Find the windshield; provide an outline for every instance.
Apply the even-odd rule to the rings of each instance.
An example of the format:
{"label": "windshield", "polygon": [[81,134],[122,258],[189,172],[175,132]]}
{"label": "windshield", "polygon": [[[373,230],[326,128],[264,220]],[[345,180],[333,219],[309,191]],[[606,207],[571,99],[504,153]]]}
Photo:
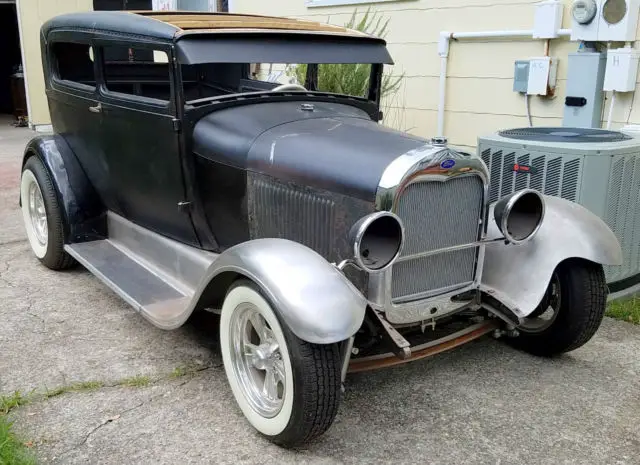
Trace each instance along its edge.
{"label": "windshield", "polygon": [[204,63],[195,65],[182,65],[182,82],[186,102],[191,103],[198,100],[215,98],[239,93],[266,92],[277,90],[278,86],[289,85],[285,90],[292,91],[315,91],[376,100],[376,85],[379,85],[377,76],[383,65],[350,63],[342,64],[302,64],[280,63]]}
{"label": "windshield", "polygon": [[300,84],[308,90],[333,93],[366,98],[369,91],[369,84],[372,66],[368,64],[322,64],[318,65],[298,64],[264,63],[251,64],[250,78],[255,81],[279,84]]}

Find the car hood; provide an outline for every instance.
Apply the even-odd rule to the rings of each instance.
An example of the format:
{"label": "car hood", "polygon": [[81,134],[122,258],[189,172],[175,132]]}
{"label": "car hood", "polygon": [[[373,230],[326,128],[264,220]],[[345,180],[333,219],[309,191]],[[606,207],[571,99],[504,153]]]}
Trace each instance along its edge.
{"label": "car hood", "polygon": [[348,105],[334,103],[298,102],[273,102],[227,108],[208,114],[195,124],[193,138],[193,149],[196,155],[232,166],[266,174],[283,181],[287,181],[373,201],[383,172],[392,161],[402,154],[426,144],[426,140],[383,126],[371,120],[364,111]]}

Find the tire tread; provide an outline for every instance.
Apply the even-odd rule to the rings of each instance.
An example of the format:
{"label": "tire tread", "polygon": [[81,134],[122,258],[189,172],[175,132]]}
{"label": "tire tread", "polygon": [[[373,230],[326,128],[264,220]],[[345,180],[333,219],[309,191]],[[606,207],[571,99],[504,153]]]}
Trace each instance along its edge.
{"label": "tire tread", "polygon": [[588,310],[584,315],[586,320],[582,325],[581,330],[575,338],[573,342],[564,350],[566,352],[574,350],[588,342],[595,334],[603,320],[606,306],[606,300],[607,293],[601,291],[606,288],[606,281],[602,267],[584,267],[579,269],[581,276],[576,276],[577,285],[581,287],[580,290],[584,296],[584,306]]}
{"label": "tire tread", "polygon": [[304,355],[303,359],[305,376],[304,384],[312,388],[307,394],[304,407],[305,416],[304,425],[301,430],[306,432],[298,441],[307,442],[324,433],[331,425],[337,413],[340,402],[341,379],[340,378],[341,368],[338,363],[341,358],[336,344],[326,345],[313,344],[301,341],[301,351]]}
{"label": "tire tread", "polygon": [[572,351],[584,345],[594,336],[601,324],[605,314],[608,290],[604,273],[602,266],[585,260],[574,259],[563,263],[559,266],[558,271],[561,276],[561,306],[560,311],[554,322],[550,326],[540,333],[533,333],[521,332],[520,336],[509,340],[509,344],[535,355],[548,357]]}

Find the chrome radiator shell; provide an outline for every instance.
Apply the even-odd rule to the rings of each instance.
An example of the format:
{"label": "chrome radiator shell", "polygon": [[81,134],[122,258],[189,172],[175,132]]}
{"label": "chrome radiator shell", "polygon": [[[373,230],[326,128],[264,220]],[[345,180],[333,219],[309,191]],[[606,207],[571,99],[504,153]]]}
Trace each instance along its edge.
{"label": "chrome radiator shell", "polygon": [[451,310],[449,305],[433,307],[428,303],[448,301],[448,297],[476,287],[480,279],[485,245],[476,244],[485,237],[489,178],[486,166],[479,157],[435,144],[425,146],[402,155],[392,162],[382,176],[377,193],[376,206],[378,210],[388,210],[398,214],[405,224],[405,244],[401,257],[388,271],[370,274],[368,298],[370,305],[385,312],[389,321],[405,322],[408,317],[414,321],[435,318]]}
{"label": "chrome radiator shell", "polygon": [[426,181],[410,184],[399,199],[394,212],[403,220],[405,228],[405,246],[397,263],[393,266],[392,301],[410,300],[440,294],[452,288],[470,284],[474,282],[478,247],[451,251],[429,256],[415,256],[420,253],[474,242],[478,240],[483,199],[483,187],[481,179],[476,175],[454,177],[444,182]]}

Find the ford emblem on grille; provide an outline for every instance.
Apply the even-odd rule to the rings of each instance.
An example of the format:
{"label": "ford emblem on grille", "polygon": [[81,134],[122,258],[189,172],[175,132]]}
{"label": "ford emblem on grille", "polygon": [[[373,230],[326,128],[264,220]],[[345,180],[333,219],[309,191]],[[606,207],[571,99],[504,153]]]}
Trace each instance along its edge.
{"label": "ford emblem on grille", "polygon": [[451,168],[455,165],[455,161],[452,159],[449,159],[442,161],[440,165],[441,167],[442,168],[447,169]]}

